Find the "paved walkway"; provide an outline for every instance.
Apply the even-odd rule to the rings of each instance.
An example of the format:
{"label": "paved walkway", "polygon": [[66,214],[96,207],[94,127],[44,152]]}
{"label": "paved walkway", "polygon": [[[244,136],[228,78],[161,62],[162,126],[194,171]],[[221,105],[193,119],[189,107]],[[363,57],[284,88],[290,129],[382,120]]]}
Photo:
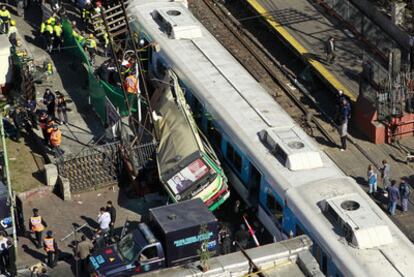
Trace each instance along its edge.
{"label": "paved walkway", "polygon": [[[143,198],[127,198],[123,191],[119,191],[119,187],[115,186],[95,191],[73,195],[72,201],[64,201],[57,196],[52,192],[46,190],[28,194],[23,199],[23,210],[26,229],[28,229],[28,224],[33,208],[39,208],[39,213],[44,219],[48,226],[44,233],[48,230],[52,230],[57,238],[59,247],[62,252],[61,258],[62,262],[73,267],[74,262],[71,256],[73,252],[72,242],[74,241],[74,236],[70,236],[66,240],[61,241],[66,235],[72,232],[75,226],[81,226],[86,223],[87,225],[79,231],[77,235],[78,239],[83,234],[92,239],[93,229],[98,227],[96,220],[100,207],[106,206],[106,202],[110,200],[114,203],[117,213],[115,228],[116,232],[120,233],[126,220],[136,223],[140,222],[142,215],[148,208],[161,205],[162,203],[152,199],[147,201]],[[40,261],[45,261],[46,257],[44,251],[35,247],[31,240],[26,237],[19,237],[18,248],[19,255],[18,268],[23,268],[35,264]]]}
{"label": "paved walkway", "polygon": [[[42,100],[43,94],[46,88],[50,88],[53,91],[59,91],[65,95],[68,103],[68,118],[69,124],[60,126],[62,133],[62,148],[66,154],[77,154],[86,145],[94,139],[98,139],[104,132],[101,122],[89,104],[88,93],[84,88],[86,83],[86,74],[80,63],[75,63],[74,58],[63,51],[62,53],[56,52],[50,55],[40,47],[42,43],[41,39],[36,35],[41,22],[40,8],[32,5],[25,13],[25,18],[15,17],[20,36],[24,38],[30,56],[34,57],[36,64],[42,65],[44,61],[52,61],[55,71],[53,75],[49,76],[42,84],[36,84],[36,97],[38,104],[38,109],[45,109]],[[37,135],[42,138],[41,130],[37,130]]]}

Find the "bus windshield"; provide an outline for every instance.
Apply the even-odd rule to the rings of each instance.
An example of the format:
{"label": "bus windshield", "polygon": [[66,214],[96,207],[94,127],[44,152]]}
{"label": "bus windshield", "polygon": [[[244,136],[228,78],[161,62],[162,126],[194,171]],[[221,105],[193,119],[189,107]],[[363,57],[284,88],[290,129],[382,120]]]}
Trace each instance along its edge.
{"label": "bus windshield", "polygon": [[206,176],[210,172],[210,168],[205,164],[203,160],[199,158],[186,167],[180,171],[167,181],[169,188],[173,191],[175,195],[180,194],[190,187],[199,180]]}

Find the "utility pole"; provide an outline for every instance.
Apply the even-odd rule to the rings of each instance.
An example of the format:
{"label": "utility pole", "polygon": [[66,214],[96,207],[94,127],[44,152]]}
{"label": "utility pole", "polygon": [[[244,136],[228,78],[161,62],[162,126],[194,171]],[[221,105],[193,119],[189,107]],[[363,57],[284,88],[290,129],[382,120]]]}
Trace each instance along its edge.
{"label": "utility pole", "polygon": [[15,248],[16,263],[18,258],[17,251],[18,247],[17,246],[17,241],[15,215],[14,210],[15,204],[15,200],[13,196],[13,192],[12,192],[10,176],[8,162],[7,148],[6,144],[5,137],[3,122],[3,116],[0,112],[0,133],[2,144],[3,151],[4,165],[4,169],[6,174],[6,178],[8,189],[10,204],[10,209],[12,221],[13,238],[14,250]]}

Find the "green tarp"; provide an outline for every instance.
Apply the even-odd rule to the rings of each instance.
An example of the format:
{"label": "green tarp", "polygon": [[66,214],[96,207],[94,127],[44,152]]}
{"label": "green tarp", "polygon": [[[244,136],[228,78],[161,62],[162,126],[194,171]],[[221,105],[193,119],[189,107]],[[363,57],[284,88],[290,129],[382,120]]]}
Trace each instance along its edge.
{"label": "green tarp", "polygon": [[[72,33],[72,28],[70,22],[66,19],[62,20],[65,49],[67,51],[79,58],[86,67],[88,74],[89,88],[88,92],[90,97],[91,103],[95,111],[104,123],[106,121],[105,96],[107,96],[112,103],[118,110],[121,116],[128,116],[128,110],[124,98],[124,94],[121,88],[113,86],[112,85],[97,78],[94,73],[94,69],[90,63],[88,57],[83,48],[73,36]],[[131,103],[131,112],[136,112],[137,100],[136,96],[131,95],[129,98],[129,103]]]}

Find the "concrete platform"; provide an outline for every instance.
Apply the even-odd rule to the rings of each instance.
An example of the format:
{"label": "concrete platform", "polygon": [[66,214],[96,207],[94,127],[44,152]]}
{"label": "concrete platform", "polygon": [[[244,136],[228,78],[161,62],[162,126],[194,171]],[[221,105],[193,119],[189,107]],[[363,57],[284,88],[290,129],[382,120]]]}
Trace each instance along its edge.
{"label": "concrete platform", "polygon": [[[350,31],[339,25],[336,25],[321,13],[308,0],[292,0],[288,1],[280,0],[247,0],[253,9],[262,16],[269,26],[277,32],[314,70],[323,80],[335,90],[342,90],[352,101],[356,100],[359,92],[358,83],[358,75],[362,70],[362,55],[368,51],[364,45],[355,38]],[[334,64],[329,64],[325,62],[325,44],[329,37],[334,37],[336,40],[336,58]]]}

